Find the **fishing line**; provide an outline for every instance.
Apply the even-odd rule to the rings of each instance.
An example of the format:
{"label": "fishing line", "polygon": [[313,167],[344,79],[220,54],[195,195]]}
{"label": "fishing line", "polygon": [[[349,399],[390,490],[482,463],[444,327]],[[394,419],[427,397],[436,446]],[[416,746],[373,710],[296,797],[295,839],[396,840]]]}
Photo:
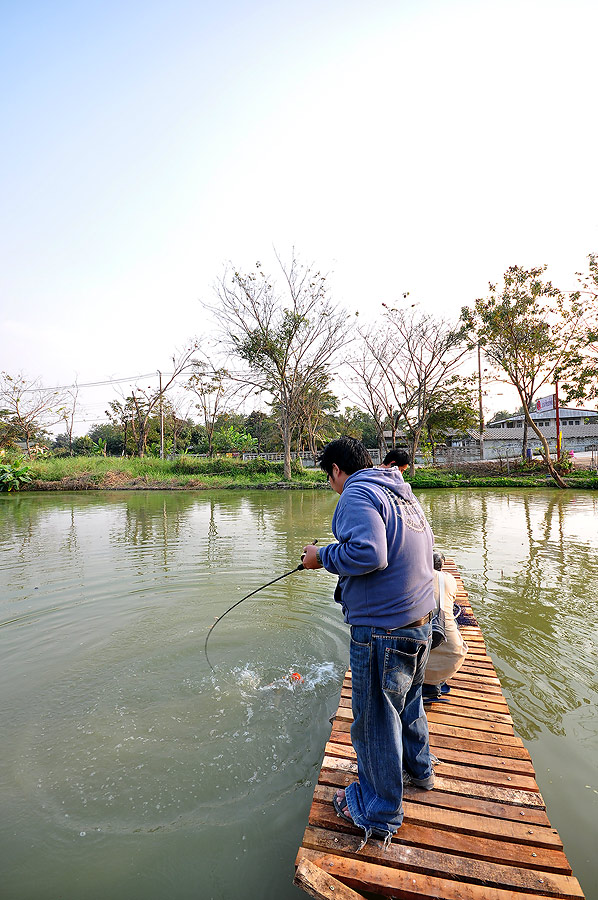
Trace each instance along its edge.
{"label": "fishing line", "polygon": [[[214,623],[210,628],[206,636],[204,648],[206,659],[213,673],[215,674],[215,669],[209,658],[207,650],[208,641],[212,632],[218,623],[230,612],[244,601],[254,595],[275,583],[283,579],[296,572],[305,569],[302,561],[298,566],[261,586],[251,592],[236,602],[225,611]],[[311,543],[317,544],[317,539]]]}

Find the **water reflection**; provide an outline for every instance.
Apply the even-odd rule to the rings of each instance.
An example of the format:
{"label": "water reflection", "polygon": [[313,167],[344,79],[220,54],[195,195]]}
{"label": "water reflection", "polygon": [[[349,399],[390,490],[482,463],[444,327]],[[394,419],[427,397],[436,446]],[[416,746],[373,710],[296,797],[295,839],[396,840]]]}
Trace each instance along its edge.
{"label": "water reflection", "polygon": [[589,702],[597,687],[593,656],[597,637],[579,624],[590,621],[595,602],[592,587],[598,576],[595,523],[596,499],[591,493],[574,496],[553,491],[526,492],[518,491],[484,493],[470,491],[454,495],[444,507],[450,516],[441,516],[442,498],[420,495],[444,548],[455,554],[468,586],[490,650],[495,655],[502,682],[512,698],[511,709],[519,732],[530,740],[545,727],[556,735],[564,735],[566,714]]}

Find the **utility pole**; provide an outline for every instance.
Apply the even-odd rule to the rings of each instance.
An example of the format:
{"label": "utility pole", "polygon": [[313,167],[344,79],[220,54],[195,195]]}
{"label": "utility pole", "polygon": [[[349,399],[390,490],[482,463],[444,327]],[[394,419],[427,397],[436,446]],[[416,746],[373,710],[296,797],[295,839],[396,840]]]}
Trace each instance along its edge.
{"label": "utility pole", "polygon": [[479,403],[479,430],[480,434],[479,449],[479,456],[482,461],[484,458],[484,438],[483,440],[484,423],[482,399],[482,382],[481,359],[481,354],[480,341],[478,340],[477,348],[478,360],[478,381]]}
{"label": "utility pole", "polygon": [[554,400],[556,413],[556,443],[557,463],[560,459],[561,455],[561,442],[562,444],[561,434],[559,410],[558,385],[558,380],[555,379],[555,396]]}
{"label": "utility pole", "polygon": [[164,459],[164,423],[163,406],[162,383],[162,376],[160,370],[158,370],[159,380],[159,401],[160,423],[160,459]]}

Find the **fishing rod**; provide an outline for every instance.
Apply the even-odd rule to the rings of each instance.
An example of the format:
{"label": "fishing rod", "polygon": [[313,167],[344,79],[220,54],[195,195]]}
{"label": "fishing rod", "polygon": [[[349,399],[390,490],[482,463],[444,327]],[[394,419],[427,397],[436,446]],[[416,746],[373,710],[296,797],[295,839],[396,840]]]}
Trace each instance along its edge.
{"label": "fishing rod", "polygon": [[[204,647],[206,659],[213,673],[215,674],[215,669],[210,660],[208,655],[207,648],[209,638],[216,625],[231,611],[247,599],[275,583],[283,579],[296,572],[305,569],[302,561],[298,566],[259,587],[236,602],[231,606],[219,617],[216,620],[210,628],[206,636]],[[317,539],[312,542],[313,545],[317,544]]]}

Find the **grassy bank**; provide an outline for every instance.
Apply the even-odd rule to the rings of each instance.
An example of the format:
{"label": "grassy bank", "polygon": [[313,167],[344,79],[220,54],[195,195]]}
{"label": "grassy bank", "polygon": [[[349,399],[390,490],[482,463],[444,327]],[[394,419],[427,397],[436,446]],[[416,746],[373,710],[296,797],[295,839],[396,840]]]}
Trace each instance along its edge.
{"label": "grassy bank", "polygon": [[[326,487],[326,480],[322,471],[304,468],[293,462],[292,482],[283,482],[283,463],[258,459],[245,462],[236,459],[219,457],[211,459],[184,457],[173,460],[161,460],[153,458],[125,459],[99,456],[33,460],[30,464],[31,483],[22,485],[21,490],[89,490],[150,489],[275,488],[316,489]],[[491,470],[491,466],[485,466],[485,471],[468,467],[463,471],[444,471],[432,468],[418,468],[413,478],[407,477],[415,489],[435,488],[500,487],[556,487],[548,473],[539,469],[507,475]],[[567,476],[567,483],[571,488],[598,489],[598,477],[591,472],[579,470]]]}
{"label": "grassy bank", "polygon": [[[162,460],[154,458],[116,458],[98,457],[51,458],[34,460],[30,464],[31,484],[23,485],[22,490],[194,489],[249,487],[278,487],[283,480],[283,464],[260,459],[245,462],[230,458],[217,457],[212,459],[184,457],[173,460]],[[309,488],[326,485],[322,472],[300,468],[294,464],[290,487]]]}

